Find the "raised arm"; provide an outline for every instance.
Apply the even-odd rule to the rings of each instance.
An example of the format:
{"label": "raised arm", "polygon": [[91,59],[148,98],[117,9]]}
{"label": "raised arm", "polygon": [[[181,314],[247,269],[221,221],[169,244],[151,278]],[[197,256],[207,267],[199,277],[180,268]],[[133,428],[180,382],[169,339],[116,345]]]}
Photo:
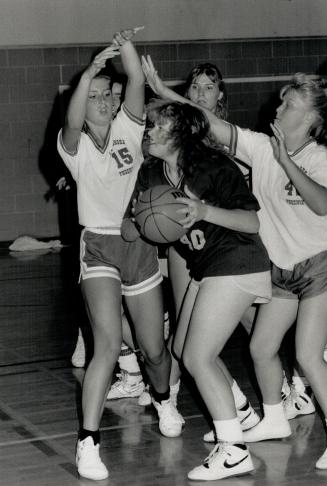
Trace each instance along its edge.
{"label": "raised arm", "polygon": [[165,100],[187,103],[203,111],[206,115],[210,124],[211,133],[218,143],[227,146],[230,144],[231,132],[230,124],[222,120],[209,110],[180,95],[170,88],[161,80],[150,56],[142,56],[142,67],[148,83],[153,91],[160,97]]}
{"label": "raised arm", "polygon": [[90,86],[93,79],[105,66],[107,60],[119,55],[119,47],[115,45],[111,45],[99,53],[85,70],[82,74],[79,82],[72,96],[67,110],[66,119],[62,134],[65,148],[69,151],[73,152],[76,150],[82,128],[85,120],[86,108]]}
{"label": "raised arm", "polygon": [[276,161],[280,164],[296,189],[310,209],[316,214],[320,216],[327,216],[327,188],[321,185],[312,179],[300,168],[292,161],[288,154],[285,142],[285,136],[279,122],[275,120],[274,124],[270,124],[274,136],[271,137],[271,141]]}
{"label": "raised arm", "polygon": [[142,118],[144,110],[144,88],[145,80],[139,56],[131,40],[134,35],[144,27],[136,27],[133,29],[124,30],[115,34],[113,41],[114,44],[119,47],[124,70],[128,78],[127,83],[124,104],[131,113],[139,118]]}

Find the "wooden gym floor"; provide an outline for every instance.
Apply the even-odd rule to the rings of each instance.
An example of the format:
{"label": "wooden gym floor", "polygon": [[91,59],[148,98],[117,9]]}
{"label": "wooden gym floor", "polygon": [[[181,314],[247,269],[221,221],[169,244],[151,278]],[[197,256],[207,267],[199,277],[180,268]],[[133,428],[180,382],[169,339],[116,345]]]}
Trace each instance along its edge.
{"label": "wooden gym floor", "polygon": [[[81,384],[84,370],[72,368],[70,361],[76,338],[78,315],[72,275],[73,257],[69,248],[56,252],[43,252],[10,253],[4,247],[0,251],[0,378],[0,486],[60,486],[95,485],[95,482],[78,477],[74,463],[74,451],[80,413]],[[180,409],[186,420],[186,426],[182,436],[175,439],[164,438],[158,431],[156,415],[151,407],[139,407],[136,398],[107,402],[102,424],[102,457],[110,470],[110,479],[97,483],[102,486],[180,486],[201,484],[187,481],[186,472],[201,462],[211,449],[202,442],[202,435],[209,429],[200,403],[190,385],[184,381],[179,399]],[[280,485],[315,486],[327,484],[327,471],[315,471],[314,464],[325,448],[325,438],[320,417],[318,413],[291,420],[293,434],[288,440],[270,441],[254,444],[250,446],[256,469],[256,474],[209,483],[230,486],[257,486]],[[238,329],[226,347],[224,357],[233,374],[251,399],[255,407],[259,406],[248,364],[246,340],[242,329]]]}

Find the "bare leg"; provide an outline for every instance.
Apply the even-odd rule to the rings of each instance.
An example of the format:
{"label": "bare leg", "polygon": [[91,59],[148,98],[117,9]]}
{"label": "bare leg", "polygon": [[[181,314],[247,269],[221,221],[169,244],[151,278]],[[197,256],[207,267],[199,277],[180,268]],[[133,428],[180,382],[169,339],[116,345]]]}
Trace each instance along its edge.
{"label": "bare leg", "polygon": [[[224,373],[217,364],[216,359],[239,322],[242,315],[246,308],[250,306],[254,299],[252,295],[246,293],[234,286],[227,284],[223,277],[206,279],[202,284],[195,300],[183,352],[183,360],[186,367],[193,377],[214,421],[236,418],[236,412],[234,399],[230,385]],[[184,305],[192,304],[186,300]],[[232,300],[233,306],[229,305]]]}
{"label": "bare leg", "polygon": [[82,289],[92,329],[94,340],[94,353],[85,374],[83,385],[82,397],[83,419],[83,428],[90,430],[98,430],[103,411],[106,394],[112,379],[112,375],[120,352],[122,338],[121,323],[121,289],[119,280],[105,278],[93,278],[82,281]]}
{"label": "bare leg", "polygon": [[273,298],[271,302],[260,306],[259,312],[250,345],[251,353],[254,363],[257,378],[263,398],[264,403],[269,404],[276,404],[280,402],[281,398],[281,390],[283,377],[281,363],[278,353],[284,336],[286,332],[291,326],[296,318],[298,303],[297,299],[279,299]]}
{"label": "bare leg", "polygon": [[161,287],[158,286],[153,289],[145,293],[133,296],[126,296],[126,303],[130,313],[135,329],[136,337],[140,350],[144,357],[146,371],[152,384],[157,392],[162,393],[166,392],[169,387],[169,379],[171,364],[170,354],[167,349],[164,340],[164,314]]}
{"label": "bare leg", "polygon": [[327,416],[327,364],[323,358],[323,354],[327,337],[327,292],[314,297],[300,301],[296,332],[296,349],[297,359],[303,369],[308,380],[314,392],[316,398],[326,418]]}

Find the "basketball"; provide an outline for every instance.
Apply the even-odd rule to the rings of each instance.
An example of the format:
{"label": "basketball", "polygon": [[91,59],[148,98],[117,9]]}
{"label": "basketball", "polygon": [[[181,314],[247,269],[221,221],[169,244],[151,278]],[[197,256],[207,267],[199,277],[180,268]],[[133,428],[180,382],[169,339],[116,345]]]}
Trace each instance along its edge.
{"label": "basketball", "polygon": [[185,218],[185,214],[176,213],[178,209],[185,208],[185,204],[175,201],[180,197],[187,197],[184,192],[179,189],[174,188],[168,185],[160,185],[150,188],[141,194],[136,204],[134,216],[140,232],[144,237],[153,242],[158,243],[170,243],[176,241],[188,231],[182,226],[179,221]]}

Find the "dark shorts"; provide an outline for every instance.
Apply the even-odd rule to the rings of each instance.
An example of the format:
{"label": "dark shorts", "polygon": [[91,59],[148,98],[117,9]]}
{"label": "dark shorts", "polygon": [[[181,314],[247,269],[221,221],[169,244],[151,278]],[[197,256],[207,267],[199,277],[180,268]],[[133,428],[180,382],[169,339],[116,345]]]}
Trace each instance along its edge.
{"label": "dark shorts", "polygon": [[102,277],[107,278],[113,278],[121,281],[122,294],[127,296],[140,294],[148,291],[161,283],[162,277],[159,267],[157,252],[157,248],[147,243],[140,238],[132,242],[127,242],[119,235],[111,235],[94,233],[85,229],[81,234],[80,257],[80,279],[98,278]]}
{"label": "dark shorts", "polygon": [[289,299],[298,299],[298,300],[315,297],[327,291],[327,250],[314,256],[295,265],[293,270],[288,270],[280,269],[272,263],[272,293],[273,297]]}

